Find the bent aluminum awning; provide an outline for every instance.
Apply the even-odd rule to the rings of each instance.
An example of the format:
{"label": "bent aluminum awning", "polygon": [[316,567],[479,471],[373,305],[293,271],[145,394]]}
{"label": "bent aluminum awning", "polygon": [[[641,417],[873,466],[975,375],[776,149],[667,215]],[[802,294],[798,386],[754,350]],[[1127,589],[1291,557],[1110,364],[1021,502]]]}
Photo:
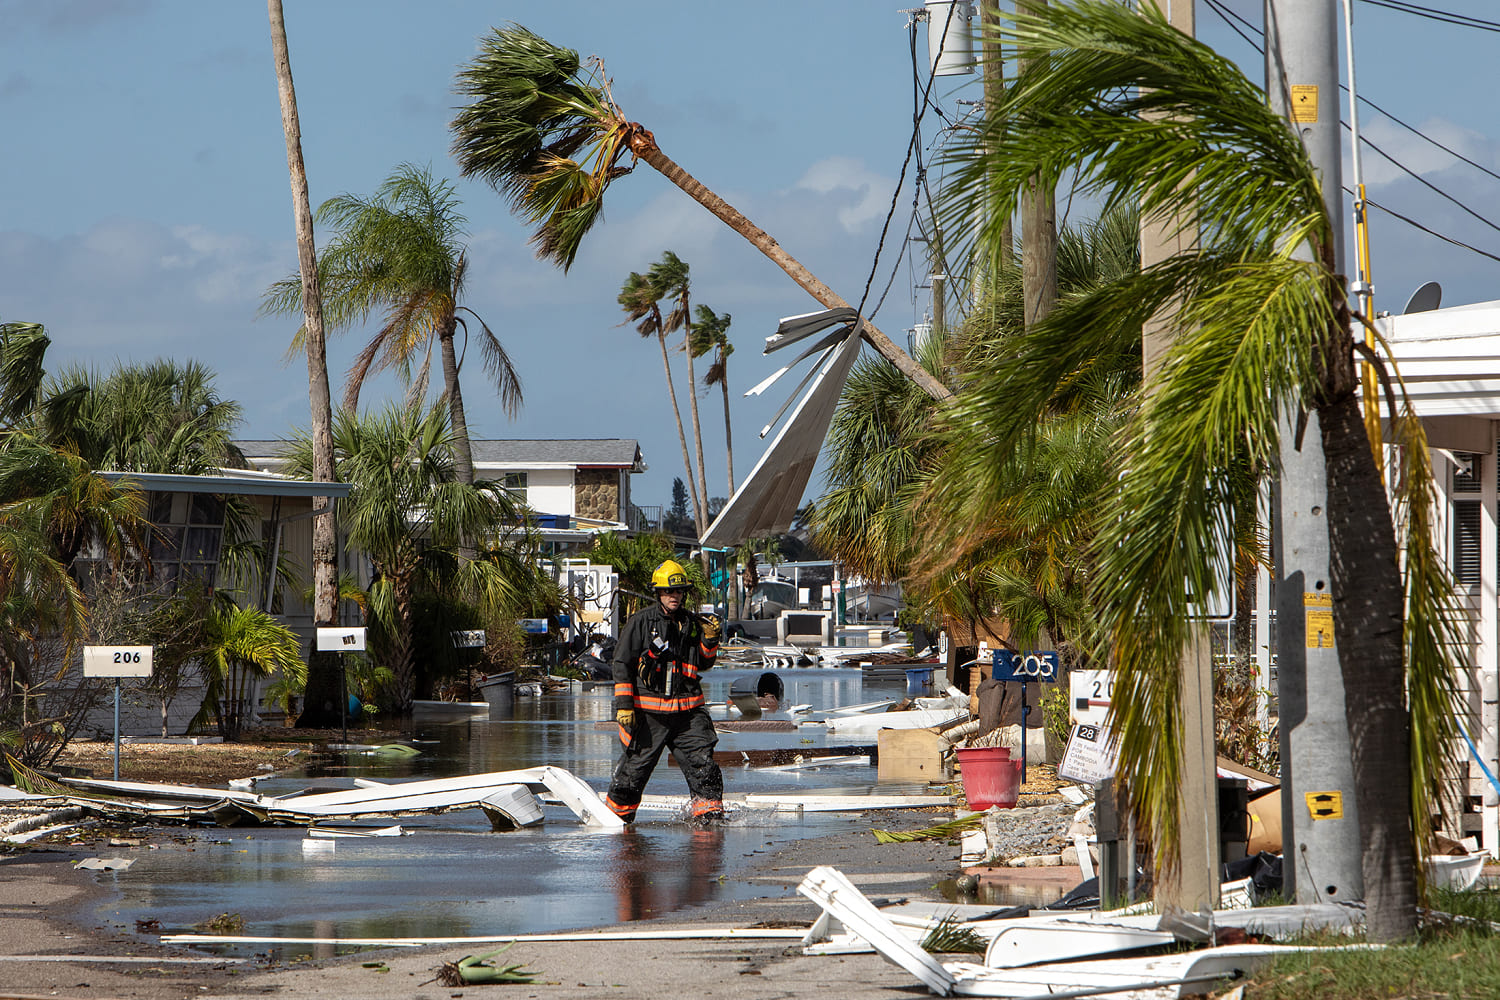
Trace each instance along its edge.
{"label": "bent aluminum awning", "polygon": [[815,465],[844,386],[862,345],[859,333],[851,331],[841,341],[830,348],[804,394],[762,456],[701,539],[703,546],[722,547],[739,544],[747,539],[789,530]]}

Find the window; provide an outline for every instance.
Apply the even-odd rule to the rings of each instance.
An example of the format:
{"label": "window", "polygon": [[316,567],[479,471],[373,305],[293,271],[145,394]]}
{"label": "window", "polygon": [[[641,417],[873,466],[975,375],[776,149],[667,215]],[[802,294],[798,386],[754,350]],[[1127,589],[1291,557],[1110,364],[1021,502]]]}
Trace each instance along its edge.
{"label": "window", "polygon": [[517,502],[521,504],[527,504],[528,472],[506,472],[501,477],[501,484],[504,490]]}

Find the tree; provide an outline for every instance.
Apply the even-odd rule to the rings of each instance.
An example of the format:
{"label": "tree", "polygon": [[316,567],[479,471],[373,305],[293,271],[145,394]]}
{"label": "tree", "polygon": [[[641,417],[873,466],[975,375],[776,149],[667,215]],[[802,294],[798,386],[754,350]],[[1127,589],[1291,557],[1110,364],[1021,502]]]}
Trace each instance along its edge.
{"label": "tree", "polygon": [[649,268],[646,274],[631,272],[623,284],[617,300],[642,337],[656,336],[660,348],[668,393],[678,433],[693,509],[695,523],[702,527],[701,502],[674,384],[666,342],[667,327],[659,304],[669,291],[664,279],[669,275],[659,267],[662,262]]}
{"label": "tree", "polygon": [[[1106,205],[1139,204],[1147,217],[1196,219],[1197,248],[1061,305],[965,385],[963,396],[941,415],[944,448],[976,471],[1026,445],[1059,390],[1089,373],[1092,359],[1133,350],[1145,320],[1176,306],[1173,343],[1117,441],[1119,485],[1102,500],[1090,592],[1101,627],[1095,650],[1116,666],[1115,725],[1120,734],[1121,772],[1138,818],[1151,833],[1160,865],[1177,865],[1174,798],[1180,773],[1178,671],[1193,606],[1228,577],[1237,470],[1276,468],[1279,413],[1316,410],[1326,455],[1333,611],[1352,743],[1371,940],[1406,938],[1416,926],[1416,869],[1437,805],[1433,793],[1453,758],[1452,588],[1431,539],[1431,472],[1421,424],[1408,409],[1392,415],[1400,463],[1394,516],[1370,451],[1357,401],[1351,314],[1333,256],[1332,228],[1315,172],[1300,141],[1235,65],[1175,29],[1151,6],[1140,12],[1096,0],[1076,0],[1036,18],[1018,17],[1013,40],[1034,63],[1008,91],[992,127],[957,137],[948,210],[956,222],[997,189],[999,214],[987,218],[978,238],[989,245],[1027,183],[1053,184],[1077,171],[1075,193],[1100,197]],[[934,481],[934,494],[956,501],[983,483],[950,474]],[[932,535],[927,544],[951,548],[950,532]],[[1393,522],[1403,531],[1401,565]]]}
{"label": "tree", "polygon": [[221,602],[203,622],[202,645],[198,652],[206,689],[197,722],[215,718],[220,737],[237,740],[244,722],[253,708],[257,681],[279,672],[296,683],[306,681],[306,667],[300,658],[301,639],[270,615],[256,608],[241,608]]}
{"label": "tree", "polygon": [[106,375],[82,366],[72,366],[44,380],[32,422],[39,437],[48,444],[78,453],[96,468],[123,471],[218,475],[222,467],[243,467],[245,461],[232,440],[243,410],[237,402],[220,398],[214,386],[214,373],[201,363],[160,359],[149,363],[118,365]]}
{"label": "tree", "polygon": [[728,490],[731,497],[735,490],[735,479],[733,470],[732,443],[727,368],[727,361],[734,349],[727,334],[731,321],[731,314],[716,314],[708,306],[700,304],[695,310],[696,320],[691,324],[689,349],[692,356],[701,356],[711,350],[715,351],[714,360],[702,379],[705,387],[720,386],[723,400]]}
{"label": "tree", "polygon": [[[375,573],[371,603],[390,601],[388,664],[394,675],[393,706],[398,713],[409,714],[415,694],[416,669],[412,642],[416,591],[423,578],[449,570],[461,539],[493,537],[505,524],[519,521],[519,510],[501,484],[491,481],[461,482],[457,477],[446,410],[441,404],[428,409],[389,407],[373,416],[341,411],[335,425],[334,442],[340,476],[354,487],[343,508],[348,544],[366,552]],[[504,580],[491,571],[502,564],[482,559],[464,561],[457,587],[475,594],[488,585],[487,605],[494,606],[509,592]],[[310,443],[305,435],[295,439],[289,451],[288,473],[306,478],[311,466]]]}
{"label": "tree", "polygon": [[[333,418],[326,359],[326,342],[307,177],[301,146],[299,117],[287,43],[282,0],[267,0],[271,35],[292,194],[301,282],[310,407],[311,479],[321,482],[335,482],[332,430]],[[314,582],[314,621],[317,626],[334,626],[337,609],[337,573],[333,511],[329,497],[314,498],[312,561]],[[305,709],[297,725],[311,727],[333,726],[340,718],[340,666],[336,655],[314,653],[310,670]]]}
{"label": "tree", "polygon": [[662,526],[668,534],[675,535],[687,534],[692,524],[688,509],[688,491],[680,477],[674,477],[672,488],[671,502]]}
{"label": "tree", "polygon": [[[666,156],[644,125],[628,120],[614,100],[601,62],[594,60],[585,68],[575,51],[555,46],[520,25],[494,29],[481,41],[480,54],[459,72],[456,89],[470,101],[453,118],[453,151],[465,176],[479,176],[496,188],[528,225],[536,226],[532,241],[539,257],[569,269],[586,234],[602,213],[604,194],[610,183],[633,170],[634,160],[644,161],[756,247],[826,308],[848,307],[848,303],[810,273],[775,240]],[[861,333],[884,356],[936,398],[947,398],[951,392],[912,360],[866,318],[861,320]],[[629,167],[620,163],[627,154],[633,159]]]}
{"label": "tree", "polygon": [[672,308],[663,319],[664,333],[682,332],[684,336],[683,349],[686,356],[687,379],[689,391],[689,407],[694,443],[695,469],[691,468],[697,537],[705,534],[709,523],[707,510],[708,494],[705,478],[702,439],[694,365],[695,355],[692,349],[690,291],[690,267],[669,249],[650,270],[651,281],[672,303]]}
{"label": "tree", "polygon": [[[384,310],[383,324],[362,350],[349,373],[342,406],[354,410],[366,378],[394,366],[412,378],[414,364],[421,358],[413,383],[423,392],[433,345],[438,348],[455,447],[456,470],[462,482],[474,482],[472,453],[460,382],[461,357],[454,340],[461,327],[467,344],[470,329],[464,313],[476,324],[483,363],[509,416],[516,416],[522,404],[521,382],[503,346],[480,316],[462,303],[467,266],[465,219],[460,213],[458,197],[450,181],[435,179],[429,169],[402,163],[370,198],[344,193],[322,203],[316,219],[334,230],[318,261],[325,314],[333,331],[366,320],[372,311]],[[276,282],[268,291],[262,311],[285,314],[301,311],[303,283],[294,275]]]}

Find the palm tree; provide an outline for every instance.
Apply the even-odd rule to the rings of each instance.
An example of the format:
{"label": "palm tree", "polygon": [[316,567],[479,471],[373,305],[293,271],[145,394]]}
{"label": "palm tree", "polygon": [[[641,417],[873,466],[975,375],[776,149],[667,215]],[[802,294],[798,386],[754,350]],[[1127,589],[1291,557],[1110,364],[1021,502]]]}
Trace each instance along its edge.
{"label": "palm tree", "polygon": [[[465,313],[476,324],[484,367],[496,386],[507,415],[516,416],[522,404],[521,381],[500,341],[477,313],[462,304],[467,266],[464,223],[452,183],[435,179],[429,169],[402,163],[370,198],[344,193],[326,201],[318,208],[317,221],[335,229],[318,262],[326,317],[334,330],[365,320],[373,310],[385,310],[384,323],[363,348],[349,372],[342,406],[355,410],[365,379],[394,366],[411,377],[414,364],[421,358],[414,381],[419,395],[425,388],[428,362],[434,343],[438,348],[454,439],[456,468],[461,481],[474,482],[472,451],[459,378],[462,358],[454,340],[461,327],[467,341],[470,329]],[[301,311],[301,282],[294,276],[277,281],[268,291],[262,310],[277,315]]]}
{"label": "palm tree", "polygon": [[700,304],[695,310],[696,320],[691,324],[689,349],[692,356],[701,356],[711,350],[715,351],[714,360],[702,379],[705,387],[719,386],[723,399],[728,491],[727,496],[732,496],[735,491],[732,452],[732,436],[728,388],[727,361],[734,349],[726,333],[732,321],[730,314],[716,314],[708,306]]}
{"label": "palm tree", "polygon": [[[299,117],[285,29],[282,0],[267,0],[268,12],[294,210],[302,293],[310,407],[311,478],[320,482],[334,482],[333,417],[326,361],[326,342],[307,177],[301,146]],[[314,584],[314,619],[317,626],[334,626],[337,609],[337,578],[335,526],[330,499],[314,498],[312,553]],[[332,726],[339,719],[340,669],[336,655],[315,653],[310,672],[305,709],[297,724],[310,727]]]}
{"label": "palm tree", "polygon": [[694,520],[701,538],[703,527],[702,507],[670,366],[670,358],[666,345],[666,322],[661,312],[660,303],[667,293],[662,278],[664,273],[654,264],[645,275],[632,271],[623,284],[617,300],[642,337],[656,336],[661,352],[668,394],[677,428],[693,508]]}
{"label": "palm tree", "polygon": [[687,378],[689,389],[689,407],[694,440],[694,451],[696,462],[695,495],[698,499],[695,505],[696,531],[701,538],[708,526],[707,506],[709,498],[705,479],[703,450],[694,365],[695,355],[691,348],[690,266],[669,249],[663,252],[661,259],[649,271],[652,282],[672,304],[672,308],[663,319],[665,333],[682,332],[684,336],[683,349],[686,356]]}
{"label": "palm tree", "polygon": [[[453,458],[454,443],[445,408],[440,404],[427,410],[391,407],[370,416],[342,410],[335,425],[335,443],[339,475],[355,486],[343,509],[347,541],[367,553],[377,578],[372,590],[386,589],[389,593],[373,597],[390,601],[388,664],[394,675],[393,705],[398,713],[409,714],[414,696],[416,671],[413,646],[414,598],[422,577],[451,569],[456,548],[463,539],[491,537],[507,524],[517,522],[519,511],[503,486],[493,481],[460,482]],[[502,564],[481,559],[463,561],[460,586],[472,593],[487,585],[490,607],[506,596],[506,582],[488,570]],[[306,478],[311,462],[309,443],[304,435],[293,442],[289,452],[288,472]]]}
{"label": "palm tree", "polygon": [[[1035,64],[1006,92],[994,127],[958,137],[950,209],[955,220],[998,188],[998,210],[978,235],[988,245],[1029,181],[1048,186],[1078,171],[1075,189],[1112,205],[1137,203],[1148,217],[1197,219],[1198,248],[1066,302],[966,383],[962,398],[941,415],[943,447],[977,471],[1027,445],[1058,391],[1090,373],[1094,359],[1134,351],[1144,322],[1175,305],[1174,340],[1117,443],[1120,483],[1102,499],[1091,593],[1100,628],[1097,651],[1115,664],[1122,779],[1165,867],[1176,864],[1175,795],[1180,772],[1178,675],[1193,606],[1229,576],[1237,471],[1277,467],[1279,414],[1304,406],[1317,411],[1326,459],[1333,608],[1352,744],[1371,940],[1405,938],[1416,926],[1416,860],[1429,830],[1433,789],[1451,758],[1452,711],[1451,588],[1430,538],[1431,471],[1420,424],[1411,413],[1393,414],[1401,461],[1395,519],[1369,449],[1357,400],[1349,306],[1333,258],[1332,228],[1317,176],[1300,141],[1235,65],[1175,29],[1149,4],[1141,13],[1101,0],[1077,0],[1037,18],[1019,17],[1010,35]],[[933,493],[957,503],[979,483],[952,474],[934,480]],[[1402,528],[1405,576],[1399,563],[1393,521]],[[952,533],[927,540],[945,548]]]}
{"label": "palm tree", "polygon": [[242,608],[220,603],[203,622],[203,645],[198,654],[205,682],[204,700],[196,722],[215,718],[220,736],[230,740],[237,739],[246,717],[254,702],[256,681],[280,673],[294,686],[305,684],[307,667],[300,658],[301,639],[270,615],[256,608]]}
{"label": "palm tree", "polygon": [[34,418],[38,435],[52,445],[78,453],[96,468],[123,471],[217,475],[222,467],[243,467],[244,460],[232,440],[242,412],[239,402],[221,399],[213,385],[214,374],[202,363],[159,360],[141,365],[120,365],[107,375],[76,365],[44,380]]}
{"label": "palm tree", "polygon": [[[628,119],[614,101],[600,61],[584,66],[575,51],[555,46],[520,25],[497,28],[481,41],[480,54],[458,74],[457,90],[471,100],[453,118],[453,151],[465,176],[480,176],[503,194],[526,223],[537,227],[532,239],[539,257],[569,269],[585,235],[602,214],[604,193],[612,181],[632,171],[635,159],[644,161],[755,246],[826,308],[848,307],[848,303],[820,281],[767,234],[664,154],[649,129]],[[879,352],[936,398],[948,398],[949,390],[919,366],[866,318],[860,331]],[[632,165],[621,165],[628,153]]]}

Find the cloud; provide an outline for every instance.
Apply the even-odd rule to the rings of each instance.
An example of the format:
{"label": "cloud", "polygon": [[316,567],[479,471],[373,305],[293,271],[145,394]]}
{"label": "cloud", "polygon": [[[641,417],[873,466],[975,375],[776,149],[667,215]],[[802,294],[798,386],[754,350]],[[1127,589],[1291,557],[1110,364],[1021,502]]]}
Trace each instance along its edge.
{"label": "cloud", "polygon": [[891,180],[865,167],[862,161],[846,157],[831,157],[813,164],[796,183],[795,188],[828,196],[839,206],[837,214],[838,221],[851,233],[873,220],[882,218],[888,209],[891,195]]}
{"label": "cloud", "polygon": [[0,100],[15,98],[28,94],[33,88],[31,78],[22,73],[13,71],[0,81]]}
{"label": "cloud", "polygon": [[16,35],[29,29],[52,35],[72,35],[90,32],[101,26],[122,20],[136,19],[145,14],[152,5],[146,0],[47,0],[39,3],[34,0],[0,0],[0,23],[7,25],[7,30]]}
{"label": "cloud", "polygon": [[[1493,170],[1500,161],[1499,151],[1493,138],[1445,119],[1433,118],[1417,124],[1415,129],[1434,141],[1429,142],[1403,127],[1383,118],[1375,118],[1368,126],[1361,124],[1362,136],[1383,152],[1376,152],[1366,146],[1362,160],[1365,183],[1371,189],[1409,178],[1408,170],[1435,183],[1434,176],[1456,167],[1469,172],[1473,170],[1453,153]],[[1352,178],[1352,167],[1346,162],[1346,178]]]}

